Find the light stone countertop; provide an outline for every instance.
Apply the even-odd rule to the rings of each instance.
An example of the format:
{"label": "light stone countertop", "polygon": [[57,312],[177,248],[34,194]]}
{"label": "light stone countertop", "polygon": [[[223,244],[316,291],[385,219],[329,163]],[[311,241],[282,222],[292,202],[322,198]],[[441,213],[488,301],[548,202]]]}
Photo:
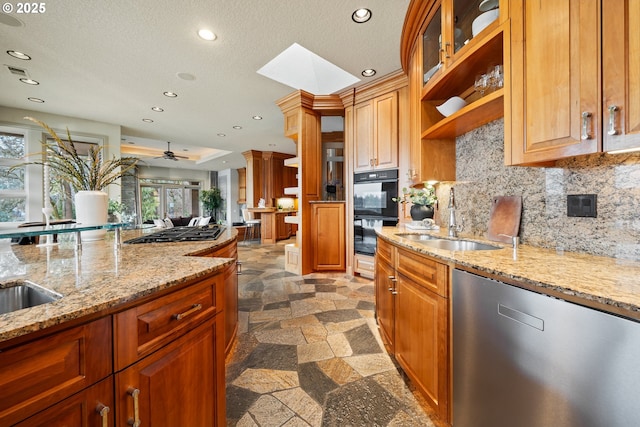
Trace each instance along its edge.
{"label": "light stone countertop", "polygon": [[522,245],[514,252],[511,245],[484,240],[462,234],[457,238],[477,241],[503,247],[497,250],[453,251],[433,248],[397,235],[398,233],[433,234],[442,238],[448,238],[446,229],[434,232],[409,230],[401,225],[395,227],[383,227],[376,230],[378,236],[399,246],[425,254],[448,263],[452,266],[462,266],[512,284],[601,310],[640,320],[640,262],[569,252],[564,252]]}
{"label": "light stone countertop", "polygon": [[[52,248],[12,244],[7,240],[0,242],[0,286],[16,282],[27,280],[64,295],[57,301],[0,315],[0,342],[85,316],[118,309],[117,307],[158,291],[185,283],[221,269],[235,260],[226,258],[191,256],[225,244],[237,237],[237,231],[228,227],[216,241],[138,244],[124,244],[118,251],[114,251],[113,232],[108,233],[106,240],[90,242],[83,241],[81,255],[76,257],[74,238],[60,236],[61,244]],[[122,231],[123,241],[157,229]]]}

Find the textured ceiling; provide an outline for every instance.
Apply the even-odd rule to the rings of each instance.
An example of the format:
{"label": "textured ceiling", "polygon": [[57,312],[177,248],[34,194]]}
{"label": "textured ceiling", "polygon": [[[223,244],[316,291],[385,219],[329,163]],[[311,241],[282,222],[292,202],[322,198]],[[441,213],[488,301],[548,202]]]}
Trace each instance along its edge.
{"label": "textured ceiling", "polygon": [[[399,49],[401,30],[409,0],[67,0],[46,1],[46,11],[41,14],[10,14],[24,24],[18,27],[7,25],[8,19],[0,19],[0,45],[3,64],[26,68],[31,78],[40,82],[39,86],[25,85],[4,69],[0,74],[0,106],[33,110],[122,125],[122,135],[140,147],[162,152],[170,140],[172,150],[178,155],[208,155],[212,148],[230,151],[228,155],[197,165],[190,161],[159,163],[165,166],[215,170],[245,166],[241,152],[250,149],[294,153],[295,144],[283,136],[283,118],[275,101],[294,90],[255,72],[295,42],[357,77],[366,68],[376,68],[379,77],[400,68]],[[364,25],[351,22],[351,13],[358,7],[367,7],[373,11],[373,19]],[[213,43],[200,40],[195,32],[202,27],[210,28],[218,37]],[[32,61],[22,61],[5,54],[8,49],[30,54]],[[177,73],[188,73],[196,77],[191,81],[180,79]],[[162,95],[163,91],[172,91],[180,95],[172,100]],[[33,104],[26,97],[44,98],[45,104]],[[160,113],[150,110],[154,105],[165,109]],[[262,121],[252,120],[253,115],[264,116]],[[144,123],[143,118],[153,119],[154,123]]]}

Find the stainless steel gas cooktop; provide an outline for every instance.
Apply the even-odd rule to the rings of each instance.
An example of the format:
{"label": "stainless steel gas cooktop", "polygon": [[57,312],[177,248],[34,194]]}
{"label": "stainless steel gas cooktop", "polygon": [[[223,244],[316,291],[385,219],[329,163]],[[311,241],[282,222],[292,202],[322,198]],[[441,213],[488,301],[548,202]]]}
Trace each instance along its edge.
{"label": "stainless steel gas cooktop", "polygon": [[195,241],[216,240],[222,233],[225,229],[225,227],[218,225],[206,225],[208,226],[196,227],[192,227],[182,226],[165,229],[149,234],[125,241],[124,243],[129,243],[133,244],[142,243],[167,242]]}

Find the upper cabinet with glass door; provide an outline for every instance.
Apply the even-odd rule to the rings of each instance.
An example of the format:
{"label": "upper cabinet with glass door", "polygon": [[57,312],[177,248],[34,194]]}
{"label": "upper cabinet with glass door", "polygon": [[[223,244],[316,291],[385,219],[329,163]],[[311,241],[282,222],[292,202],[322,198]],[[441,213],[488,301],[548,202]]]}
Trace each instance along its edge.
{"label": "upper cabinet with glass door", "polygon": [[[504,0],[436,0],[429,2],[421,2],[413,0],[409,8],[404,30],[401,55],[420,48],[422,55],[412,55],[422,59],[422,85],[421,102],[428,104],[423,106],[427,116],[422,122],[422,139],[451,138],[503,116],[503,45],[504,33],[508,31],[508,2]],[[465,106],[452,114],[446,115],[440,113],[435,109],[453,96],[463,98]],[[417,33],[412,46],[406,46],[412,42],[405,39],[410,32]],[[408,57],[407,64],[412,61]]]}

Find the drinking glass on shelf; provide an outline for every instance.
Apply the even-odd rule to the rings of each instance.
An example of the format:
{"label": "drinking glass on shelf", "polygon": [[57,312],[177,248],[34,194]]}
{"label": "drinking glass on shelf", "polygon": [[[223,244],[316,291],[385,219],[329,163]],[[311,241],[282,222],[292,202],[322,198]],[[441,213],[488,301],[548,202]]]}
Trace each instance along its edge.
{"label": "drinking glass on shelf", "polygon": [[476,76],[474,87],[475,90],[480,93],[480,96],[484,96],[485,90],[487,89],[487,85],[488,81],[487,74],[483,74]]}
{"label": "drinking glass on shelf", "polygon": [[487,69],[488,83],[489,91],[491,92],[503,87],[504,80],[503,71],[503,65],[492,65]]}

